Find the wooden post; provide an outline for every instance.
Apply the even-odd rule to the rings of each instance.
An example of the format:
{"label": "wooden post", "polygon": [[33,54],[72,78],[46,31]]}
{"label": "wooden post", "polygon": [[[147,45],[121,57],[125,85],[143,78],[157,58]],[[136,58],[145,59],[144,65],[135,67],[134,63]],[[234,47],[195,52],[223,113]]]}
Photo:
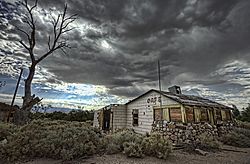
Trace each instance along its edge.
{"label": "wooden post", "polygon": [[22,67],[21,70],[21,71],[17,82],[15,90],[11,104],[11,106],[8,112],[7,121],[8,123],[10,121],[10,117],[13,107],[16,96],[18,89],[21,78],[23,71]]}
{"label": "wooden post", "polygon": [[23,71],[22,67],[21,70],[17,83],[14,94],[11,104],[11,106],[12,108],[16,97],[16,96],[18,89],[21,78]]}

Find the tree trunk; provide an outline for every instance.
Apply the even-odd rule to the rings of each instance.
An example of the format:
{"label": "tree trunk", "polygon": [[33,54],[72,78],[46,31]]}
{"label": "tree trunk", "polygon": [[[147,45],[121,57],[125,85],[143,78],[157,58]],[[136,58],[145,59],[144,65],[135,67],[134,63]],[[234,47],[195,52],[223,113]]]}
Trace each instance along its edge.
{"label": "tree trunk", "polygon": [[23,99],[23,103],[22,108],[16,111],[15,114],[14,119],[14,123],[18,125],[22,125],[28,122],[29,120],[29,118],[28,117],[33,105],[30,105],[34,98],[35,97],[31,95],[31,86],[32,82],[35,72],[35,67],[36,65],[32,63],[31,67],[29,69],[29,74],[26,80],[25,81],[25,93]]}
{"label": "tree trunk", "polygon": [[23,99],[23,107],[28,105],[33,98],[31,95],[31,85],[35,72],[35,67],[36,65],[32,63],[31,67],[29,69],[29,74],[26,80],[25,81],[25,93]]}

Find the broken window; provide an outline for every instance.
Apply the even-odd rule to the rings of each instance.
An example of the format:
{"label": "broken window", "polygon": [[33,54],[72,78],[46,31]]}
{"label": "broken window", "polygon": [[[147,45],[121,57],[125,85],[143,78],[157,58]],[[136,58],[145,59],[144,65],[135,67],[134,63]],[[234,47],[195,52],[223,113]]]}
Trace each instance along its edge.
{"label": "broken window", "polygon": [[186,112],[186,114],[187,122],[190,123],[194,122],[194,109],[189,107],[190,108],[185,108]]}
{"label": "broken window", "polygon": [[154,120],[157,121],[161,120],[161,109],[159,108],[155,109],[154,110]]}
{"label": "broken window", "polygon": [[230,111],[228,110],[221,110],[222,116],[222,120],[225,121],[230,121],[231,120]]}
{"label": "broken window", "polygon": [[207,109],[203,108],[200,108],[201,113],[201,117],[200,121],[203,122],[207,122],[208,120],[208,114]]}
{"label": "broken window", "polygon": [[215,111],[215,116],[217,121],[222,121],[222,119],[221,110],[217,109]]}
{"label": "broken window", "polygon": [[[154,120],[157,121],[161,120],[162,119],[168,121],[169,121],[169,109],[167,108],[163,108],[161,111],[161,108],[154,108]],[[161,116],[163,113],[163,119]]]}
{"label": "broken window", "polygon": [[133,116],[133,126],[138,126],[138,122],[139,110],[137,109],[133,109],[133,114],[132,112]]}
{"label": "broken window", "polygon": [[169,109],[170,115],[170,120],[176,122],[182,122],[182,117],[181,108],[179,107],[173,107]]}
{"label": "broken window", "polygon": [[230,121],[231,119],[231,112],[232,111],[228,110],[226,112],[226,120]]}

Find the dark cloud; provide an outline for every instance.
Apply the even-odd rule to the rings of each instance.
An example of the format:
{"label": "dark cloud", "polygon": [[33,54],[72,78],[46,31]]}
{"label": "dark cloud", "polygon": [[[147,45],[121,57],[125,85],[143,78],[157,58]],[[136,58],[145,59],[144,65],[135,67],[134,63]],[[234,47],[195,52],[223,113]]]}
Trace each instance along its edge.
{"label": "dark cloud", "polygon": [[[47,82],[51,83],[61,81],[73,83],[82,83],[98,85],[103,85],[110,89],[108,93],[123,96],[132,97],[149,89],[157,87],[157,60],[161,61],[163,89],[173,84],[177,84],[191,88],[190,90],[197,94],[204,94],[205,90],[198,91],[195,87],[207,88],[212,97],[213,92],[220,93],[225,93],[232,88],[236,88],[231,93],[243,92],[250,84],[243,84],[239,82],[233,82],[227,77],[230,71],[233,77],[239,74],[244,75],[243,80],[248,81],[247,74],[242,73],[229,70],[226,65],[238,60],[237,67],[242,63],[250,63],[249,47],[250,35],[250,23],[248,19],[250,3],[246,0],[185,0],[181,1],[171,0],[143,0],[139,1],[129,0],[67,0],[69,12],[78,14],[78,19],[74,25],[77,28],[71,32],[66,36],[73,48],[68,51],[68,56],[59,51],[55,53],[40,64],[44,68],[54,76],[47,78]],[[62,10],[65,0],[50,1],[46,0],[40,0],[39,5],[45,10],[38,10],[37,16],[38,36],[41,46],[37,48],[37,53],[44,52],[47,43],[48,35],[45,34],[52,29],[43,18],[46,12]],[[4,30],[0,34],[0,39],[16,41],[18,40],[17,36],[10,34],[17,34],[14,30],[10,31]],[[1,11],[5,13],[14,10],[12,3],[1,1]],[[21,20],[10,17],[2,16],[9,24],[16,25]],[[219,76],[213,73],[221,69],[228,70]],[[11,54],[11,50],[1,48],[2,53]],[[9,26],[1,24],[1,27]],[[25,37],[19,34],[19,37]]]}

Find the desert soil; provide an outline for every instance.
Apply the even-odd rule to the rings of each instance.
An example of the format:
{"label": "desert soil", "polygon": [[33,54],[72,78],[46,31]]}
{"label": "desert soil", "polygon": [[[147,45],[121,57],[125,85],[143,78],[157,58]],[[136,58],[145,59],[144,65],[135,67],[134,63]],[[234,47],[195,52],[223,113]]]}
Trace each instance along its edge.
{"label": "desert soil", "polygon": [[136,158],[129,158],[122,154],[96,156],[94,156],[87,159],[83,159],[70,161],[65,161],[49,159],[38,159],[23,163],[21,164],[167,164],[204,164],[250,164],[250,148],[238,148],[229,146],[225,146],[222,148],[227,149],[235,150],[240,152],[227,151],[223,151],[214,153],[209,153],[205,156],[200,155],[196,154],[192,154],[185,152],[182,150],[175,150],[170,156],[167,160],[163,160],[152,157]]}

